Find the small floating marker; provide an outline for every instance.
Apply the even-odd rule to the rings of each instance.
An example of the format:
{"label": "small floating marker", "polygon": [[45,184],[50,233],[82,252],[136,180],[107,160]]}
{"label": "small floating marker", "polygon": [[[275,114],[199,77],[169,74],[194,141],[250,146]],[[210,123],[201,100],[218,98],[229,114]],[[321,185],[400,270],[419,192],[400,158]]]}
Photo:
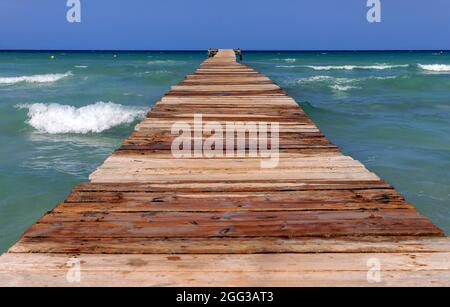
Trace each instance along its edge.
{"label": "small floating marker", "polygon": [[52,60],[56,59],[56,56],[55,55],[51,55],[50,58]]}
{"label": "small floating marker", "polygon": [[116,58],[117,58],[117,54],[114,54],[113,57]]}

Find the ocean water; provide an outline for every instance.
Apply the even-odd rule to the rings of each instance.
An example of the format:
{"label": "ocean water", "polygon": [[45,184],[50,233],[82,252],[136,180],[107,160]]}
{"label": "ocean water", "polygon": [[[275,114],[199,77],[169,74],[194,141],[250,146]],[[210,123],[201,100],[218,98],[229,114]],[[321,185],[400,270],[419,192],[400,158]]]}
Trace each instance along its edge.
{"label": "ocean water", "polygon": [[[145,113],[170,87],[196,68],[205,57],[205,53],[139,52],[135,53],[117,52],[54,53],[42,52],[0,52],[0,252],[4,251],[14,243],[22,233],[41,216],[65,198],[76,183],[84,181],[122,141]],[[244,62],[270,77],[295,98],[332,142],[338,145],[344,153],[362,161],[367,167],[392,184],[425,215],[450,234],[450,54],[427,52],[341,53],[337,52],[293,53],[244,53]]]}

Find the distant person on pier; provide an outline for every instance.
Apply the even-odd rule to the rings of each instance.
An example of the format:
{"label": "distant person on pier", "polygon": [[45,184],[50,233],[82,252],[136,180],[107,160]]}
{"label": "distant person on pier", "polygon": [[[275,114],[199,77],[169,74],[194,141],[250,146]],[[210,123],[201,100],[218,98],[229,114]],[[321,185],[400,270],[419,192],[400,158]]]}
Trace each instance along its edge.
{"label": "distant person on pier", "polygon": [[235,49],[234,50],[234,51],[236,55],[237,56],[239,57],[239,61],[242,62],[243,58],[241,49],[239,48]]}

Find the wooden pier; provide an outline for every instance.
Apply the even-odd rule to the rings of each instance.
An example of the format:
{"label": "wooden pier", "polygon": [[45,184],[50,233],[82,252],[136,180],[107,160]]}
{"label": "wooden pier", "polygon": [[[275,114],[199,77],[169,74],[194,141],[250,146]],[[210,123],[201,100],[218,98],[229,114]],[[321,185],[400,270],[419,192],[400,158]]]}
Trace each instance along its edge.
{"label": "wooden pier", "polygon": [[[29,228],[18,242],[0,258],[0,285],[17,286],[325,286],[429,286],[450,285],[450,242],[436,226],[423,216],[390,185],[365,168],[361,163],[341,153],[320,131],[294,100],[268,78],[249,67],[236,62],[233,50],[219,50],[216,55],[204,61],[196,72],[171,89],[153,108],[132,134],[90,177],[90,182],[76,185],[67,199]],[[202,114],[203,122],[279,122],[279,165],[274,168],[261,168],[259,157],[175,158],[170,149],[175,136],[171,132],[172,124],[181,121],[192,124],[195,114]],[[66,277],[74,262],[79,261],[80,282]]]}

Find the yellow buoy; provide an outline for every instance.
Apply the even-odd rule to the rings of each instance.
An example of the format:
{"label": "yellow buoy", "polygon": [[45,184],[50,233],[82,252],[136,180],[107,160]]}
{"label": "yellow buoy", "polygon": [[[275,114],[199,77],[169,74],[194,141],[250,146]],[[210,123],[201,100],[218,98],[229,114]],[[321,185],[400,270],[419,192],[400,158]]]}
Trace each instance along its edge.
{"label": "yellow buoy", "polygon": [[56,58],[53,54],[52,56],[51,54],[50,59],[54,60]]}

